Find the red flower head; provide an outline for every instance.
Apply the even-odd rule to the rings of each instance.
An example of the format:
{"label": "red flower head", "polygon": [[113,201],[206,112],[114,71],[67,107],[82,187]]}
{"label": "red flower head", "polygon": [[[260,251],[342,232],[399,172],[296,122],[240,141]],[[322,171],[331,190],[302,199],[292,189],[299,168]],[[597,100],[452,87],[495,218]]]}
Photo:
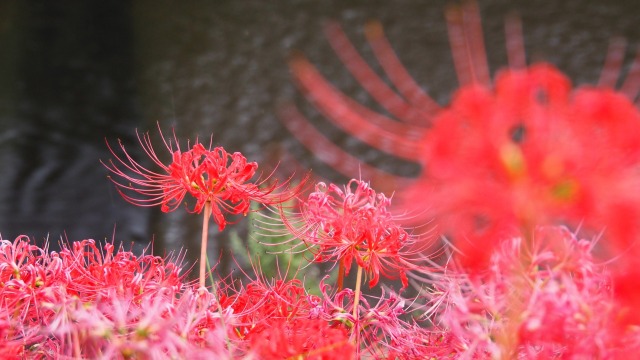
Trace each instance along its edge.
{"label": "red flower head", "polygon": [[[224,214],[248,214],[251,200],[264,204],[276,204],[287,200],[297,193],[291,189],[281,192],[274,191],[283,186],[274,184],[261,188],[267,178],[254,183],[248,181],[253,178],[258,167],[257,162],[250,162],[239,152],[229,154],[223,147],[207,148],[197,141],[190,150],[184,152],[180,149],[178,140],[174,137],[174,143],[163,138],[164,144],[172,155],[172,162],[167,166],[160,160],[152,146],[149,134],[145,133],[142,137],[138,134],[139,141],[145,153],[162,170],[158,172],[145,168],[130,155],[120,141],[119,144],[124,156],[119,156],[113,148],[107,144],[116,161],[111,160],[102,163],[112,172],[127,181],[123,183],[112,179],[121,195],[130,203],[140,206],[151,206],[160,205],[163,212],[173,211],[182,203],[187,193],[195,198],[196,202],[191,212],[200,213],[208,201],[212,204],[212,217],[222,231],[227,223]],[[142,195],[138,197],[131,193]]]}
{"label": "red flower head", "polygon": [[357,358],[354,344],[350,342],[346,330],[339,328],[332,328],[325,320],[302,318],[295,318],[289,321],[281,318],[274,318],[269,321],[269,329],[264,331],[258,336],[252,338],[251,345],[251,350],[258,358],[267,360],[274,359],[312,359],[316,360],[331,359],[339,359],[348,360]]}
{"label": "red flower head", "polygon": [[425,170],[422,176],[412,185],[404,189],[402,197],[410,207],[419,195],[427,193],[432,212],[442,222],[444,230],[456,240],[456,244],[465,254],[464,263],[473,267],[486,264],[491,247],[504,238],[517,235],[519,231],[529,237],[534,225],[562,222],[597,232],[607,228],[606,237],[624,250],[640,235],[640,199],[635,190],[640,182],[637,171],[640,149],[634,135],[640,119],[640,113],[625,96],[606,89],[580,88],[572,91],[568,79],[552,66],[541,64],[522,70],[505,70],[498,75],[493,89],[478,85],[464,86],[456,95],[450,107],[435,118],[433,127],[424,139],[422,152]]}
{"label": "red flower head", "polygon": [[[542,64],[527,67],[520,22],[511,17],[507,24],[507,52],[510,67],[498,72],[493,80],[486,60],[478,3],[472,1],[448,9],[447,18],[454,63],[461,85],[450,104],[441,108],[418,86],[401,63],[377,23],[368,25],[364,33],[386,77],[380,77],[360,54],[337,23],[326,26],[328,40],[345,65],[361,85],[385,111],[379,112],[361,105],[335,87],[303,56],[294,57],[290,64],[296,82],[310,102],[336,126],[370,146],[421,166],[420,176],[414,179],[394,177],[365,165],[366,177],[384,179],[376,186],[396,182],[401,208],[419,210],[426,216],[416,220],[433,219],[461,252],[463,265],[479,270],[487,267],[492,249],[503,239],[524,234],[529,238],[535,225],[566,224],[596,233],[606,229],[605,237],[615,245],[613,249],[627,253],[624,260],[632,266],[640,253],[640,246],[635,245],[640,237],[640,206],[638,166],[640,162],[640,147],[636,137],[640,116],[635,100],[639,92],[640,56],[633,62],[619,92],[613,89],[618,81],[625,49],[619,41],[613,43],[598,87],[573,87],[569,79],[553,66]],[[293,105],[286,109],[284,123],[305,144],[333,167],[347,176],[353,176],[358,166],[352,155],[336,146],[325,146],[326,140]]]}
{"label": "red flower head", "polygon": [[615,299],[609,270],[593,258],[594,242],[580,239],[564,227],[536,227],[532,241],[514,237],[505,241],[491,252],[489,269],[480,277],[451,263],[439,274],[429,273],[433,280],[428,297],[431,306],[427,313],[432,321],[445,329],[458,345],[460,358],[492,358],[547,359],[553,358],[572,359],[625,359],[625,352],[634,351],[640,346],[637,327],[618,328],[616,321],[623,314]]}
{"label": "red flower head", "polygon": [[390,278],[398,274],[405,288],[408,283],[406,272],[417,267],[417,263],[419,251],[414,248],[415,239],[402,228],[388,210],[391,200],[383,194],[375,192],[365,181],[352,179],[344,189],[332,184],[318,183],[315,192],[311,193],[306,201],[302,201],[300,219],[294,222],[284,219],[285,223],[295,236],[303,241],[301,245],[309,247],[315,252],[315,260],[320,262],[329,261],[341,262],[345,270],[345,274],[349,272],[353,260],[371,276],[369,286],[374,286],[378,283],[380,274]]}

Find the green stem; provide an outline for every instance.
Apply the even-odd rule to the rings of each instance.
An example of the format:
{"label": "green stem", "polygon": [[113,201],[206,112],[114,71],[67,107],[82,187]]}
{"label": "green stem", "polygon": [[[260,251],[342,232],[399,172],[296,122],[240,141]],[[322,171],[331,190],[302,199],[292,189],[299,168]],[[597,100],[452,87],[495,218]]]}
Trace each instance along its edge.
{"label": "green stem", "polygon": [[211,213],[211,201],[206,201],[204,208],[204,214],[202,230],[201,245],[200,268],[199,278],[200,282],[200,288],[205,286],[207,258],[207,251],[208,229],[209,220]]}
{"label": "green stem", "polygon": [[[211,273],[209,275],[212,286],[212,294],[217,305],[217,309],[220,317],[220,322],[221,326],[224,331],[225,340],[229,354],[229,359],[233,359],[232,348],[230,340],[228,335],[227,328],[225,322],[222,306],[219,300],[217,284]],[[210,268],[208,261],[208,257],[207,259],[207,267]]]}

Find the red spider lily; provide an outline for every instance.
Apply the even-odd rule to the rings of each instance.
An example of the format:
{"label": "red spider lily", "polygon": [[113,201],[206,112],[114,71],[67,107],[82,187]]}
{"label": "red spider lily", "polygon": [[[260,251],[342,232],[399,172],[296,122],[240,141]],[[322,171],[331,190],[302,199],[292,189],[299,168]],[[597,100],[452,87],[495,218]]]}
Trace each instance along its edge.
{"label": "red spider lily", "polygon": [[529,359],[576,358],[618,359],[626,351],[640,347],[640,335],[636,327],[628,327],[621,332],[616,323],[621,311],[614,299],[611,283],[611,274],[605,267],[595,262],[592,256],[594,242],[578,239],[565,228],[537,228],[532,241],[516,238],[506,241],[492,253],[490,268],[479,277],[451,264],[441,276],[428,275],[434,278],[432,291],[428,296],[434,307],[427,312],[434,322],[450,333],[461,347],[457,350],[462,357],[497,358],[508,357]]}
{"label": "red spider lily", "polygon": [[417,268],[421,249],[417,248],[414,238],[402,228],[388,210],[391,200],[381,193],[376,193],[365,181],[352,179],[343,190],[335,184],[318,183],[314,192],[309,195],[306,201],[301,202],[301,212],[293,219],[289,219],[283,214],[285,224],[292,234],[303,242],[292,247],[309,247],[315,254],[315,261],[322,262],[332,261],[340,263],[340,269],[344,269],[344,275],[349,273],[353,260],[370,275],[369,286],[373,287],[378,283],[380,275],[390,278],[399,277],[404,287],[408,286],[407,272]]}
{"label": "red spider lily", "polygon": [[[636,136],[640,113],[633,103],[640,89],[640,56],[635,60],[619,93],[612,89],[619,77],[624,48],[620,41],[613,42],[598,86],[573,89],[569,80],[551,65],[542,64],[526,67],[520,24],[514,17],[507,22],[507,50],[510,66],[491,80],[485,54],[478,5],[473,1],[461,7],[451,7],[447,12],[450,40],[455,65],[461,85],[449,106],[442,109],[418,87],[398,59],[377,23],[368,25],[364,33],[393,88],[377,75],[360,55],[337,24],[326,25],[327,38],[345,65],[363,87],[393,118],[364,107],[334,87],[301,55],[291,61],[292,74],[307,98],[334,124],[365,143],[398,157],[421,164],[423,171],[417,179],[395,178],[400,207],[421,210],[427,219],[435,218],[443,233],[452,237],[465,266],[479,270],[487,265],[493,248],[501,239],[530,233],[535,225],[565,223],[596,233],[606,229],[605,235],[631,264],[640,252],[634,244],[640,237],[640,198],[635,190],[640,182],[637,169],[640,158],[640,146]],[[327,141],[291,106],[283,112],[285,125],[310,148]],[[357,160],[339,148],[325,146],[321,157],[331,160],[331,165],[348,176],[355,175]],[[367,177],[387,183],[392,176],[365,165]]]}
{"label": "red spider lily", "polygon": [[61,344],[60,354],[80,354],[90,358],[183,358],[193,356],[200,357],[228,358],[234,350],[226,347],[225,336],[226,332],[221,317],[225,317],[224,323],[231,323],[230,313],[219,313],[216,308],[212,296],[189,288],[178,296],[170,291],[163,291],[149,294],[134,302],[130,297],[118,295],[113,291],[88,303],[83,303],[74,298],[69,298],[55,322],[48,328]]}
{"label": "red spider lily", "polygon": [[425,137],[422,151],[427,172],[402,194],[407,203],[418,194],[428,193],[433,212],[443,222],[445,231],[457,240],[457,245],[466,255],[465,262],[473,267],[485,264],[492,245],[497,239],[516,235],[518,229],[526,234],[534,224],[551,224],[561,221],[598,232],[607,227],[606,238],[623,250],[640,236],[640,198],[633,189],[640,183],[636,168],[640,159],[640,148],[634,138],[634,129],[640,121],[640,112],[624,96],[611,91],[585,88],[571,92],[569,81],[558,71],[548,65],[537,65],[522,71],[504,71],[497,77],[493,90],[479,86],[468,86],[459,91],[449,108],[436,117],[433,128]]}
{"label": "red spider lily", "polygon": [[256,336],[252,338],[251,353],[261,359],[267,360],[284,359],[295,359],[299,358],[319,360],[339,359],[343,360],[356,359],[355,346],[351,343],[345,330],[340,328],[333,328],[326,321],[314,319],[296,318],[290,320],[275,318],[268,321],[268,328]]}
{"label": "red spider lily", "polygon": [[29,244],[29,238],[21,237],[12,242],[2,240],[0,247],[0,305],[0,349],[8,350],[20,357],[57,358],[64,357],[85,358],[225,358],[249,356],[270,357],[274,350],[314,358],[353,358],[355,345],[350,341],[346,328],[338,326],[317,311],[322,308],[320,298],[308,295],[299,280],[268,282],[262,277],[239,290],[221,283],[219,301],[204,288],[195,289],[183,282],[179,265],[155,256],[137,256],[107,243],[101,251],[92,239],[63,245],[60,253],[51,253]]}
{"label": "red spider lily", "polygon": [[[327,276],[320,283],[320,289],[322,293],[322,299],[314,299],[318,302],[312,313],[313,318],[319,318],[331,323],[335,326],[350,330],[350,340],[357,344],[359,353],[363,358],[386,359],[429,359],[433,357],[450,356],[457,353],[458,347],[453,345],[456,341],[451,335],[441,329],[419,324],[409,316],[416,309],[414,299],[405,299],[392,292],[388,293],[383,290],[380,296],[363,297],[356,305],[354,291],[348,288],[335,292],[325,283]],[[356,312],[359,316],[354,316],[353,306],[359,307]],[[377,300],[371,302],[367,299]]]}
{"label": "red spider lily", "polygon": [[112,173],[125,180],[125,183],[112,179],[121,195],[130,203],[140,206],[153,206],[160,205],[163,212],[173,211],[182,203],[186,195],[190,194],[196,201],[191,212],[200,213],[208,202],[212,204],[211,215],[221,231],[228,224],[224,214],[247,214],[250,210],[250,202],[255,201],[265,205],[282,203],[295,195],[299,188],[276,192],[285,185],[273,184],[263,187],[269,178],[260,180],[254,183],[249,181],[253,178],[258,167],[257,162],[250,162],[239,152],[229,154],[223,147],[207,148],[197,141],[189,151],[182,152],[174,134],[174,143],[163,138],[164,144],[172,156],[172,162],[167,166],[160,160],[152,145],[149,133],[138,135],[138,139],[145,153],[161,171],[159,172],[146,168],[128,154],[123,144],[118,142],[124,156],[119,156],[113,148],[107,143],[115,159],[103,163]]}
{"label": "red spider lily", "polygon": [[46,251],[30,244],[29,238],[21,235],[12,242],[0,239],[0,320],[2,335],[0,348],[4,347],[23,350],[30,346],[45,341],[45,337],[40,330],[41,325],[50,321],[55,316],[55,312],[45,305],[59,303],[64,297],[64,293],[55,286],[64,273],[64,269],[59,266],[59,262],[55,258],[50,261]]}
{"label": "red spider lily", "polygon": [[308,294],[300,280],[265,279],[255,268],[257,279],[238,289],[224,283],[220,288],[220,303],[226,309],[232,310],[234,314],[231,337],[249,354],[264,359],[275,359],[303,357],[313,359],[356,359],[355,347],[360,345],[354,343],[344,327],[332,325],[335,319],[328,314],[323,313],[324,306],[321,298]]}
{"label": "red spider lily", "polygon": [[60,253],[53,253],[29,244],[29,239],[23,235],[12,242],[0,240],[0,348],[5,359],[12,353],[18,358],[58,359],[63,358],[183,358],[196,357],[227,358],[236,353],[241,354],[238,346],[228,347],[225,339],[227,331],[221,324],[234,324],[230,310],[220,312],[210,292],[192,289],[179,274],[180,266],[168,260],[148,255],[136,256],[128,251],[115,251],[113,245],[107,244],[102,252],[91,239],[75,243],[71,246],[64,244]]}
{"label": "red spider lily", "polygon": [[118,295],[130,297],[137,301],[143,294],[146,296],[157,291],[168,289],[175,293],[179,292],[183,286],[183,275],[179,274],[181,269],[177,264],[157,256],[147,255],[139,257],[128,251],[115,251],[115,247],[111,244],[104,244],[104,251],[100,251],[93,240],[84,240],[71,244],[71,248],[65,247],[60,253],[54,255],[61,259],[60,267],[74,280],[68,284],[67,291],[83,300],[90,301],[97,296],[106,296],[100,292],[115,289]]}
{"label": "red spider lily", "polygon": [[233,336],[242,340],[248,340],[269,329],[269,320],[276,318],[280,319],[307,318],[312,309],[314,301],[312,296],[308,295],[302,284],[299,280],[286,281],[282,280],[274,280],[271,285],[265,280],[260,278],[239,289],[229,287],[221,289],[220,302],[224,308],[232,309],[236,315]]}

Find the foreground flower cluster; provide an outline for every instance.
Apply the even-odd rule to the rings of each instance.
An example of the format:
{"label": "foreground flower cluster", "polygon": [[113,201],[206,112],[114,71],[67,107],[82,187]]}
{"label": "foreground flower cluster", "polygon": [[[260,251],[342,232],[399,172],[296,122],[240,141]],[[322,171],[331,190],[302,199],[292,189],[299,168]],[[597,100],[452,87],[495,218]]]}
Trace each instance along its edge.
{"label": "foreground flower cluster", "polygon": [[442,327],[448,329],[451,337],[461,342],[466,358],[514,358],[537,359],[567,358],[572,359],[623,359],[629,351],[637,351],[640,347],[640,327],[621,325],[625,311],[618,306],[612,289],[611,272],[593,258],[594,241],[580,240],[564,227],[545,227],[536,229],[531,245],[527,245],[524,238],[514,238],[501,242],[501,247],[491,255],[489,270],[480,276],[475,273],[448,271],[438,274],[428,297],[433,307],[429,311]]}
{"label": "foreground flower cluster", "polygon": [[215,293],[185,281],[179,263],[151,255],[138,256],[109,244],[100,248],[90,239],[67,245],[58,253],[32,246],[26,237],[0,241],[0,353],[14,355],[4,358],[105,358],[124,359],[139,358],[162,359],[166,358],[331,359],[378,358],[418,359],[439,358],[509,358],[546,359],[555,357],[617,359],[630,352],[640,351],[640,327],[619,327],[620,308],[616,306],[609,272],[592,258],[593,242],[578,239],[564,227],[537,229],[533,248],[527,247],[520,237],[509,240],[491,258],[491,269],[481,277],[463,271],[451,264],[436,272],[416,273],[430,286],[412,300],[384,290],[379,297],[365,296],[357,306],[357,316],[353,317],[354,293],[351,289],[335,290],[323,281],[320,286],[320,296],[310,295],[300,280],[265,279],[258,275],[242,284],[230,278],[220,283]]}
{"label": "foreground flower cluster", "polygon": [[[273,284],[255,281],[239,289],[224,287],[217,295],[186,282],[180,272],[180,264],[151,255],[138,256],[123,250],[115,251],[113,245],[107,244],[100,250],[92,240],[80,241],[64,247],[59,253],[46,251],[30,244],[28,238],[20,237],[14,241],[2,240],[0,247],[0,266],[1,272],[0,351],[5,359],[10,353],[15,358],[87,358],[148,358],[153,359],[176,358],[224,358],[239,357],[276,358],[288,352],[291,356],[317,352],[337,359],[353,350],[344,330],[331,328],[327,322],[308,315],[315,306],[298,282],[277,282]],[[299,341],[289,343],[294,338]]]}

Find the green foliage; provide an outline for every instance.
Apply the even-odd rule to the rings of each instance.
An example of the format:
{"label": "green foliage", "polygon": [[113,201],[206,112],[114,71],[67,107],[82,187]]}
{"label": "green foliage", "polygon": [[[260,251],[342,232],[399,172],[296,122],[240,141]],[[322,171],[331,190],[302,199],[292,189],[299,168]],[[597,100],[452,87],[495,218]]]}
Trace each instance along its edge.
{"label": "green foliage", "polygon": [[[319,295],[319,281],[328,273],[318,264],[313,262],[313,253],[309,250],[300,251],[299,249],[292,251],[290,240],[292,236],[280,219],[275,219],[271,216],[268,223],[264,222],[266,210],[260,210],[256,204],[252,204],[252,210],[248,215],[248,234],[245,240],[237,230],[232,230],[229,236],[231,249],[238,263],[244,267],[249,268],[252,264],[264,278],[269,279],[281,278],[288,280],[294,278],[303,280],[310,293]],[[331,271],[330,283],[334,283],[337,275],[335,271]],[[284,204],[285,208],[292,208],[295,200],[291,200]],[[248,275],[253,272],[247,271]]]}

